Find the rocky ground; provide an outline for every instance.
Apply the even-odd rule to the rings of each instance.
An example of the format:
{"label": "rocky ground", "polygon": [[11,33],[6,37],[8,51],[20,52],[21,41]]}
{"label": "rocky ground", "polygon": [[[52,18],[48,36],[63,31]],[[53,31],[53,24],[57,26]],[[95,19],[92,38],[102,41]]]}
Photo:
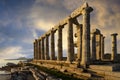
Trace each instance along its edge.
{"label": "rocky ground", "polygon": [[7,74],[0,74],[0,80],[10,80],[11,75]]}
{"label": "rocky ground", "polygon": [[[10,64],[10,65],[4,66],[2,68],[0,68],[1,71],[7,71],[8,73],[5,72],[5,73],[0,74],[0,80],[35,80],[35,78],[33,76],[32,72],[31,71],[29,71],[29,68],[25,68],[25,66],[23,66],[23,64],[21,65],[20,64],[17,64],[18,65]],[[10,73],[8,74],[8,73]]]}
{"label": "rocky ground", "polygon": [[31,72],[29,71],[23,71],[17,72],[17,71],[11,74],[11,79],[9,80],[35,80],[34,77],[33,77]]}

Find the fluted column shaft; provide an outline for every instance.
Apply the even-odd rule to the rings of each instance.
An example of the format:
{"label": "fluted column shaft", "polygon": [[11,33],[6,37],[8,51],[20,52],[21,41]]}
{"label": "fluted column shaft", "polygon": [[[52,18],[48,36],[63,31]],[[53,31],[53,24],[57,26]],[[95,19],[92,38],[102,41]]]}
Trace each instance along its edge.
{"label": "fluted column shaft", "polygon": [[119,34],[115,33],[110,35],[112,36],[112,49],[111,60],[113,61],[117,61],[117,57],[116,59],[117,55],[117,35]]}
{"label": "fluted column shaft", "polygon": [[83,29],[82,42],[83,43],[82,46],[83,50],[82,48],[82,57],[81,64],[84,68],[88,68],[87,67],[90,63],[90,13],[93,9],[91,7],[90,8],[86,2],[84,6],[85,6],[85,7],[82,12],[83,18]]}
{"label": "fluted column shaft", "polygon": [[77,60],[81,61],[82,53],[82,24],[78,25],[77,26],[77,57],[78,59]]}
{"label": "fluted column shaft", "polygon": [[95,33],[90,34],[92,35],[92,46],[91,59],[92,61],[96,60],[96,37]]}
{"label": "fluted column shaft", "polygon": [[38,60],[39,56],[38,58],[39,54],[39,46],[37,38],[35,41],[36,45],[36,49],[35,47],[36,51],[36,60]]}
{"label": "fluted column shaft", "polygon": [[62,46],[62,29],[59,25],[58,32],[58,54],[57,59],[58,61],[62,60],[63,54],[62,49],[63,51]]}
{"label": "fluted column shaft", "polygon": [[41,39],[39,39],[39,59],[41,59]]}
{"label": "fluted column shaft", "polygon": [[45,60],[48,60],[49,58],[49,36],[47,34],[45,40],[46,38],[46,49],[45,56]]}
{"label": "fluted column shaft", "polygon": [[34,44],[33,48],[34,46],[34,58],[36,61],[36,43],[34,41],[33,45]]}
{"label": "fluted column shaft", "polygon": [[101,60],[101,34],[97,34],[96,37],[96,43],[97,41],[96,45],[97,43],[96,48],[96,58],[97,60]]}
{"label": "fluted column shaft", "polygon": [[101,60],[105,59],[104,58],[104,40],[105,38],[102,34],[101,39]]}
{"label": "fluted column shaft", "polygon": [[72,62],[74,59],[74,49],[73,36],[73,26],[72,19],[69,19],[68,22],[68,38],[67,36],[68,44],[68,49],[67,60],[68,62]]}
{"label": "fluted column shaft", "polygon": [[54,35],[54,30],[52,28],[51,35],[51,55],[50,59],[53,60],[55,60],[55,48]]}
{"label": "fluted column shaft", "polygon": [[45,58],[45,54],[44,43],[44,38],[42,38],[42,48],[41,55],[41,59],[44,60]]}

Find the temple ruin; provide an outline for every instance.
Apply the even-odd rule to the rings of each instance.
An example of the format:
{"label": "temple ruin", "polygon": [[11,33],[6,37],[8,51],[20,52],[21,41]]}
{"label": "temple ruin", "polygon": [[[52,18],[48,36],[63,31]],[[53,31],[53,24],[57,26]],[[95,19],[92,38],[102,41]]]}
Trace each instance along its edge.
{"label": "temple ruin", "polygon": [[[62,69],[63,67],[59,66],[58,64],[64,64],[62,65],[66,64],[69,65],[68,70],[72,66],[73,71],[75,71],[73,67],[74,65],[75,68],[89,69],[89,68],[93,69],[94,66],[94,70],[97,66],[99,69],[99,66],[97,65],[95,68],[95,64],[98,64],[110,62],[117,62],[116,55],[117,57],[117,35],[119,34],[115,33],[111,34],[112,38],[112,46],[111,59],[106,61],[104,58],[105,52],[104,48],[105,43],[104,42],[105,36],[101,32],[99,29],[93,29],[91,32],[90,19],[90,14],[93,10],[94,9],[87,4],[89,3],[84,3],[84,5],[75,10],[66,18],[61,21],[51,29],[47,32],[34,41],[34,58],[33,63],[45,66],[47,67],[47,66],[51,67],[51,66],[58,69]],[[68,41],[67,50],[67,57],[66,62],[63,58],[63,43],[62,38],[63,34],[62,29],[63,31],[64,27],[68,27],[67,34],[67,43]],[[58,49],[57,53],[57,57],[55,57],[55,34],[57,30],[58,32],[58,43],[57,45]],[[76,25],[77,30],[74,36],[73,35],[73,24]],[[74,47],[77,47],[77,56],[75,59]],[[81,23],[76,19],[80,16],[82,16],[82,23]],[[73,41],[74,37],[78,38],[76,42]],[[51,53],[50,55],[49,52],[50,54],[49,50],[50,48]],[[51,45],[49,48],[49,44]],[[117,66],[116,68],[113,69],[117,69]],[[78,71],[80,71],[79,70],[75,70]],[[50,42],[49,40],[50,37]],[[120,65],[116,65],[119,66],[120,66]],[[104,66],[103,67],[105,70]],[[65,26],[66,25],[68,26]]]}

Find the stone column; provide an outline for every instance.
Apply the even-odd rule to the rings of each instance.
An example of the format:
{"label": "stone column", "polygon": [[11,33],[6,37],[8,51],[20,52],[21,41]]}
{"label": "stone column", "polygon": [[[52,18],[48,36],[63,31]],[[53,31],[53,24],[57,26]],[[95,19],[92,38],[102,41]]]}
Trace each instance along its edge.
{"label": "stone column", "polygon": [[39,48],[39,40],[37,38],[37,60],[39,60],[39,54],[40,56],[39,51],[40,51]]}
{"label": "stone column", "polygon": [[41,59],[41,39],[39,39],[39,59]]}
{"label": "stone column", "polygon": [[38,41],[39,40],[35,39],[35,43],[36,49],[35,47],[36,51],[35,49],[36,53],[36,60],[38,60],[38,49],[39,51],[38,46]]}
{"label": "stone column", "polygon": [[117,57],[116,59],[117,55],[117,35],[119,34],[115,33],[110,35],[112,36],[112,49],[111,60],[113,61],[117,61]]}
{"label": "stone column", "polygon": [[82,46],[82,56],[81,65],[85,68],[87,68],[90,63],[90,12],[94,10],[90,7],[89,7],[87,3],[85,3],[83,7],[82,16],[83,14],[83,29],[82,42],[83,43]]}
{"label": "stone column", "polygon": [[92,34],[91,32],[92,44],[92,49],[91,56],[91,60],[94,61],[96,60],[96,35],[94,31]]}
{"label": "stone column", "polygon": [[33,48],[34,46],[34,60],[36,60],[36,46],[35,41],[33,44],[34,44]]}
{"label": "stone column", "polygon": [[44,37],[40,38],[42,39],[42,48],[41,55],[41,59],[44,60],[45,59],[45,55],[44,44]]}
{"label": "stone column", "polygon": [[82,53],[82,24],[78,25],[77,26],[77,34],[76,32],[77,36],[77,60],[80,61],[81,61]]}
{"label": "stone column", "polygon": [[61,61],[63,56],[62,49],[63,51],[62,46],[62,27],[60,25],[58,28],[58,53],[57,60],[60,61]]}
{"label": "stone column", "polygon": [[46,34],[46,38],[45,36],[46,42],[46,49],[45,56],[45,60],[48,60],[49,58],[49,35]]}
{"label": "stone column", "polygon": [[55,48],[54,35],[54,29],[52,27],[51,34],[51,55],[50,60],[55,60]]}
{"label": "stone column", "polygon": [[74,59],[74,49],[73,36],[73,25],[71,17],[68,21],[68,34],[67,38],[68,42],[68,49],[67,60],[68,62],[72,62]]}
{"label": "stone column", "polygon": [[101,60],[101,34],[97,34],[96,37],[96,58],[97,60]]}
{"label": "stone column", "polygon": [[104,58],[104,38],[105,38],[102,34],[101,39],[101,60],[105,59]]}

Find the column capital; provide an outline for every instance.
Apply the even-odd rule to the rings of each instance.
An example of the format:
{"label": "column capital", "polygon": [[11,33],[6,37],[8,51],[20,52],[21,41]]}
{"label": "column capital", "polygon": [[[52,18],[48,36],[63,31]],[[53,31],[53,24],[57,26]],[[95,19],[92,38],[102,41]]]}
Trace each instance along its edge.
{"label": "column capital", "polygon": [[41,40],[42,40],[46,37],[44,37],[42,35]]}
{"label": "column capital", "polygon": [[39,41],[42,40],[42,37],[39,37],[38,39]]}
{"label": "column capital", "polygon": [[45,34],[46,37],[49,37],[50,34]]}
{"label": "column capital", "polygon": [[67,24],[68,23],[70,22],[68,21],[72,21],[72,17],[70,16],[68,16]]}
{"label": "column capital", "polygon": [[83,24],[79,24],[75,27],[77,27],[77,29],[82,28]]}
{"label": "column capital", "polygon": [[93,11],[93,8],[91,6],[90,8],[87,2],[86,1],[82,7],[82,14],[84,14],[89,13]]}
{"label": "column capital", "polygon": [[56,31],[53,27],[51,30],[51,33],[55,33]]}
{"label": "column capital", "polygon": [[110,35],[112,36],[117,36],[118,34],[117,33],[113,33],[113,34]]}
{"label": "column capital", "polygon": [[91,35],[92,34],[101,34],[100,30],[98,29],[92,29]]}

